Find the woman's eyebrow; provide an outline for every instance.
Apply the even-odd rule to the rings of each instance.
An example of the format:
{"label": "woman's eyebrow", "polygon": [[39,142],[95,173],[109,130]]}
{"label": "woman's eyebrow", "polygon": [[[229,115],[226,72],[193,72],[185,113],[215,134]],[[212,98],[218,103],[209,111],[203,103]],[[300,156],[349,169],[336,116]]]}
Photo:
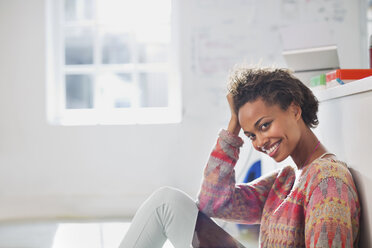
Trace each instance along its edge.
{"label": "woman's eyebrow", "polygon": [[261,117],[258,121],[257,119],[256,123],[253,125],[257,128],[262,120],[263,119],[268,116],[265,116]]}
{"label": "woman's eyebrow", "polygon": [[[264,116],[262,117],[258,120],[256,122],[254,125],[257,129],[259,125],[262,120],[263,119],[269,116]],[[252,134],[252,133],[248,131],[244,131],[244,134]]]}

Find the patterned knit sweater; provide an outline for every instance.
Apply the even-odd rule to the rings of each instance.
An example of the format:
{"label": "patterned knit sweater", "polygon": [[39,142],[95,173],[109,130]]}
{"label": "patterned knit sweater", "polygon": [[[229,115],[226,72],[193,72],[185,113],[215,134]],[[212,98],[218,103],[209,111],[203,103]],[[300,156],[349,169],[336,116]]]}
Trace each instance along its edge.
{"label": "patterned knit sweater", "polygon": [[237,161],[240,147],[243,143],[242,139],[223,130],[222,130],[204,172],[204,178],[197,202],[199,209],[210,217],[215,217],[240,223],[255,224],[260,223],[260,241],[261,247],[357,247],[359,228],[360,206],[356,189],[351,175],[345,163],[328,158],[319,158],[315,160],[296,175],[295,170],[290,166],[257,179],[247,184],[235,184],[235,176],[234,167]]}

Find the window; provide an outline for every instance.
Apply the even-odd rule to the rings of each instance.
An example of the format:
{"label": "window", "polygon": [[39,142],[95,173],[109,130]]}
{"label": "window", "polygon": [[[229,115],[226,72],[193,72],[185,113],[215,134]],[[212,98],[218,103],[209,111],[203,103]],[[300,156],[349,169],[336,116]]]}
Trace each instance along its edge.
{"label": "window", "polygon": [[48,119],[51,123],[66,125],[107,124],[162,123],[170,123],[179,122],[181,118],[180,83],[176,76],[176,58],[172,50],[171,21],[172,14],[171,0],[138,0],[134,1],[124,0],[48,0],[47,68],[48,80],[47,89]]}

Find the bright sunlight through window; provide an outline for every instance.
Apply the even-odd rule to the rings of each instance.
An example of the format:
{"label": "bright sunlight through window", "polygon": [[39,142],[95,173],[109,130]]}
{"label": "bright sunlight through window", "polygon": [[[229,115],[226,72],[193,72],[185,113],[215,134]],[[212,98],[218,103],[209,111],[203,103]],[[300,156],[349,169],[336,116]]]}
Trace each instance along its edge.
{"label": "bright sunlight through window", "polygon": [[171,0],[138,0],[134,1],[124,0],[49,0],[47,8],[48,12],[47,43],[47,100],[48,104],[47,115],[50,123],[60,125],[129,124],[173,123],[180,122],[181,116],[180,84],[177,76],[177,57],[174,48],[173,19]]}

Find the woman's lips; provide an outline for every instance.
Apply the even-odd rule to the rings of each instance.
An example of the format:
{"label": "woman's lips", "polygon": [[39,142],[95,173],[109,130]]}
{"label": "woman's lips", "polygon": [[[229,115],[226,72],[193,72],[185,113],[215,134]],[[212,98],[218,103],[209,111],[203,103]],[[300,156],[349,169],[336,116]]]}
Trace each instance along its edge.
{"label": "woman's lips", "polygon": [[265,153],[269,155],[271,157],[273,157],[276,153],[277,152],[281,142],[281,140],[277,142],[268,149],[266,149],[268,150],[264,149]]}

